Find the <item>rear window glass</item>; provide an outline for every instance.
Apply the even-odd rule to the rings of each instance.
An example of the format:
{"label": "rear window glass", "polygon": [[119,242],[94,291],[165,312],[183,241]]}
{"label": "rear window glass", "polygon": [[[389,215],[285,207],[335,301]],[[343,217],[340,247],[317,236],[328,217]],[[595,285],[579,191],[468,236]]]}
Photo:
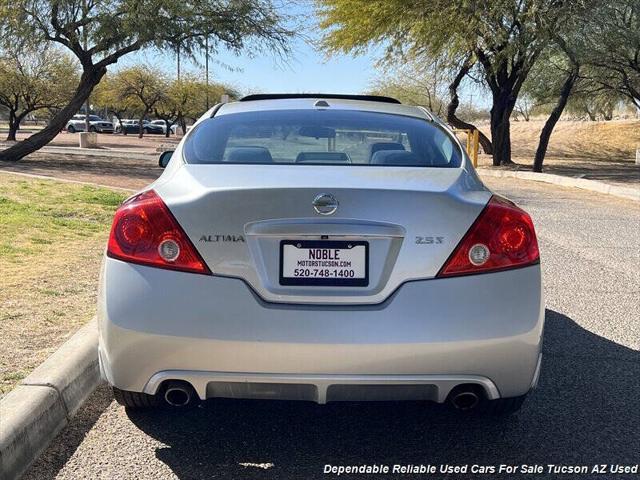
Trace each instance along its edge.
{"label": "rear window glass", "polygon": [[187,163],[206,164],[228,163],[265,164],[360,165],[389,166],[459,167],[461,162],[460,151],[449,135],[439,126],[420,118],[383,113],[341,110],[286,110],[262,111],[228,114],[206,120],[197,126],[187,139],[183,150]]}

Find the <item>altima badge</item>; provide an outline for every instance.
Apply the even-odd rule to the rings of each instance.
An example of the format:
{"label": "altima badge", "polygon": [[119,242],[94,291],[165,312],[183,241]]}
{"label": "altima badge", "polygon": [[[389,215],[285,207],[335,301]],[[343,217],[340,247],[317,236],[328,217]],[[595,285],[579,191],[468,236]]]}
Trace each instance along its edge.
{"label": "altima badge", "polygon": [[338,209],[339,203],[333,195],[325,193],[321,193],[315,197],[312,203],[314,209],[318,214],[327,216],[328,215],[332,215]]}

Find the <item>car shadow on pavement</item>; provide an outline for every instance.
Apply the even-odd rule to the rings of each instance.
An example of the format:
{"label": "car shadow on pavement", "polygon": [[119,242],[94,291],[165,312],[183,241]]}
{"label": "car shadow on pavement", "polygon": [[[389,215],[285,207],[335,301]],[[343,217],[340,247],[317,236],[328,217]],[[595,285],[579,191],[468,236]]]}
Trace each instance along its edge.
{"label": "car shadow on pavement", "polygon": [[[511,465],[529,464],[585,465],[638,463],[640,417],[637,406],[640,395],[640,353],[587,331],[562,314],[547,309],[542,374],[539,387],[528,399],[520,413],[506,418],[478,418],[458,414],[442,406],[422,403],[340,403],[321,405],[297,402],[265,401],[209,400],[202,407],[186,412],[158,411],[128,411],[128,416],[137,427],[167,446],[156,449],[156,456],[180,478],[314,478],[323,476],[324,465],[398,464]],[[261,468],[241,464],[263,464]]]}

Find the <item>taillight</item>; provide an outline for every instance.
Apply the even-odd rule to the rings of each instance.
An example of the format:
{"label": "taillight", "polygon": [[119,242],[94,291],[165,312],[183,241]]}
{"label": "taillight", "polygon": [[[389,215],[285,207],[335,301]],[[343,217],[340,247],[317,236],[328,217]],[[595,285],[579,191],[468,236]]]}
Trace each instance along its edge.
{"label": "taillight", "polygon": [[210,271],[183,230],[162,200],[153,190],[149,190],[133,197],[125,202],[116,212],[108,243],[107,256],[128,262],[168,269],[197,273],[210,274]]}
{"label": "taillight", "polygon": [[510,201],[498,196],[493,196],[485,208],[439,272],[438,277],[481,273],[525,266],[539,262],[539,251],[533,223],[529,215]]}

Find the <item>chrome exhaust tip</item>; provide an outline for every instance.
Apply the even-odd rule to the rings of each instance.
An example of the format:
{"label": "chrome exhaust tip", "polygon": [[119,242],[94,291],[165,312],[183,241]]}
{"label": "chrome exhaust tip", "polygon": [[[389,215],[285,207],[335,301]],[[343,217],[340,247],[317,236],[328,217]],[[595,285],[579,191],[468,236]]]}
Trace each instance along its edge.
{"label": "chrome exhaust tip", "polygon": [[167,404],[173,407],[184,407],[190,404],[192,400],[192,393],[191,389],[181,384],[169,384],[164,393],[164,399]]}
{"label": "chrome exhaust tip", "polygon": [[462,411],[466,411],[471,410],[478,406],[480,402],[480,398],[475,392],[471,391],[462,391],[452,396],[451,400],[451,404],[457,409]]}

